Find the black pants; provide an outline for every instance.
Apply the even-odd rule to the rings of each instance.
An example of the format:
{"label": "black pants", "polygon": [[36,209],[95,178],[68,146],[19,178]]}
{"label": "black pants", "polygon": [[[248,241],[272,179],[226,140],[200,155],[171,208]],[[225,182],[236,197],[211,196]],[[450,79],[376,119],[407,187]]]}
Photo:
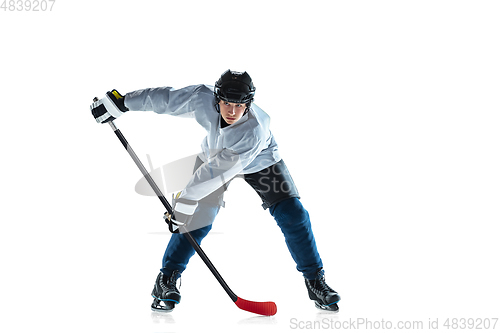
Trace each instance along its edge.
{"label": "black pants", "polygon": [[262,205],[264,209],[268,208],[283,200],[295,197],[300,198],[298,191],[283,160],[282,160],[277,163],[259,172],[251,174],[245,174],[244,177],[245,181],[255,190],[260,197],[263,203]]}

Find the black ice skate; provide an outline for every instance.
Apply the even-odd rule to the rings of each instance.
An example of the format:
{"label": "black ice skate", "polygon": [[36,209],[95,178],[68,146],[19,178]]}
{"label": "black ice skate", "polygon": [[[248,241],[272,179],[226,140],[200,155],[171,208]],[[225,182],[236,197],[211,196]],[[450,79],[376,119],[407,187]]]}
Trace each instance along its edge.
{"label": "black ice skate", "polygon": [[315,301],[315,306],[320,309],[329,311],[338,312],[339,308],[336,302],[340,301],[340,297],[337,292],[328,286],[325,281],[324,275],[322,270],[319,270],[316,279],[313,280],[305,279],[305,283],[308,290],[309,296],[310,299]]}
{"label": "black ice skate", "polygon": [[176,304],[180,303],[181,296],[179,291],[176,286],[176,280],[180,277],[180,273],[175,269],[169,277],[160,272],[158,276],[153,290],[151,295],[153,296],[154,300],[151,306],[153,311],[169,312],[173,310]]}

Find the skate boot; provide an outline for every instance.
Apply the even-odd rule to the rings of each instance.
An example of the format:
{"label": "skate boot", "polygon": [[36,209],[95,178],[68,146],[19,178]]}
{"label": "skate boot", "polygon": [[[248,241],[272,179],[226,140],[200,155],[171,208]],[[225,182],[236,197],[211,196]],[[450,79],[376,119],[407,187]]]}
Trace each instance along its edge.
{"label": "skate boot", "polygon": [[310,299],[315,301],[315,306],[320,309],[334,312],[338,312],[339,308],[336,302],[340,301],[340,297],[337,292],[328,286],[325,281],[323,269],[319,269],[316,276],[316,279],[313,280],[305,279],[305,283],[308,290],[309,296]]}
{"label": "skate boot", "polygon": [[169,312],[173,310],[176,304],[180,303],[181,297],[179,291],[176,286],[176,280],[180,277],[180,273],[175,269],[170,276],[166,276],[161,271],[157,277],[155,285],[151,295],[154,299],[151,307],[153,311]]}

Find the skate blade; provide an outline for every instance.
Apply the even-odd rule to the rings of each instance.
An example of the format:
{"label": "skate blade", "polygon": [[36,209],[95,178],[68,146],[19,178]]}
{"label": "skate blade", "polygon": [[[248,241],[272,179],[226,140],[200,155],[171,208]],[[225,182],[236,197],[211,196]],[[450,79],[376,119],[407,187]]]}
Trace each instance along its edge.
{"label": "skate blade", "polygon": [[315,301],[315,304],[316,308],[323,310],[325,310],[333,313],[337,313],[339,311],[339,307],[338,307],[337,303],[336,303],[329,305],[325,305],[318,303],[320,302]]}
{"label": "skate blade", "polygon": [[175,302],[171,301],[161,301],[155,298],[151,306],[152,311],[165,313],[170,312],[172,312],[175,307]]}

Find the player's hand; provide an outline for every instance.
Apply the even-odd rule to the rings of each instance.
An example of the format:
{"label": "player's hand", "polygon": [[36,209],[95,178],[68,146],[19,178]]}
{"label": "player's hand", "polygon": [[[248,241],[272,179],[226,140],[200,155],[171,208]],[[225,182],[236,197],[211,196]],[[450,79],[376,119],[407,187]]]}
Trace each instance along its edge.
{"label": "player's hand", "polygon": [[168,212],[164,214],[164,218],[169,226],[169,230],[173,233],[178,233],[181,226],[187,227],[187,226],[191,221],[198,205],[197,201],[186,200],[180,199],[175,202],[173,217]]}
{"label": "player's hand", "polygon": [[94,102],[90,107],[92,114],[98,123],[105,123],[114,120],[120,116],[129,109],[125,107],[124,102],[125,98],[116,90],[112,90],[111,92],[107,92],[105,96],[101,99]]}

